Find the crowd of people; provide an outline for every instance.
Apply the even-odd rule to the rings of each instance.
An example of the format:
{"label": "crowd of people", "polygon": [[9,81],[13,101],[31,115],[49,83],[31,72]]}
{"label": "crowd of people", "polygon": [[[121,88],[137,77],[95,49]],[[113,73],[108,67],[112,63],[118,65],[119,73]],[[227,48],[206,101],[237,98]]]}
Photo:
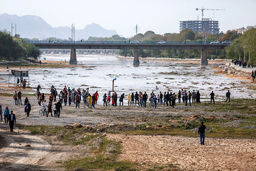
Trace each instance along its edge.
{"label": "crowd of people", "polygon": [[[232,60],[232,63],[236,65],[238,65],[244,68],[248,67],[246,62],[245,62],[238,60]],[[253,81],[253,83],[256,77],[256,70],[252,70],[251,75]]]}
{"label": "crowd of people", "polygon": [[[104,93],[102,98],[103,102],[103,106],[124,106],[124,101],[126,101],[128,106],[135,106],[146,107],[148,106],[156,108],[160,105],[170,106],[170,107],[174,108],[177,103],[182,103],[186,106],[190,106],[194,103],[201,103],[200,97],[201,98],[200,92],[195,90],[191,91],[181,89],[176,93],[169,91],[162,93],[161,90],[158,94],[153,91],[148,95],[147,92],[141,92],[143,91],[129,93],[126,95],[122,93],[118,96],[117,92],[112,92]],[[98,91],[92,94],[89,92],[89,88],[80,90],[80,88],[76,89],[64,86],[65,87],[58,92],[57,90],[52,84],[48,96],[41,92],[41,87],[42,86],[38,85],[36,94],[39,106],[42,106],[40,111],[43,116],[60,117],[62,106],[70,106],[74,103],[75,108],[80,108],[81,102],[85,106],[89,108],[95,108],[97,103],[98,103],[99,95]],[[15,91],[13,96],[14,104],[17,105],[24,105],[24,111],[27,117],[30,117],[31,105],[27,96],[24,100],[24,103],[22,103],[22,95],[21,91]],[[13,126],[16,121],[16,118],[12,111],[10,112],[7,106],[4,111],[4,115],[2,117],[2,107],[0,104],[0,116],[2,121],[3,119],[5,123],[9,123],[11,131],[13,130]],[[215,103],[215,93],[212,91],[209,96],[211,103]],[[230,102],[230,98],[231,94],[229,89],[226,94],[226,102]]]}
{"label": "crowd of people", "polygon": [[60,113],[63,105],[66,106],[71,106],[72,102],[74,104],[76,108],[80,108],[81,101],[83,100],[83,102],[87,107],[91,108],[95,108],[95,104],[97,104],[98,99],[99,95],[97,91],[91,95],[89,92],[89,89],[83,90],[85,89],[81,90],[79,87],[77,90],[73,88],[72,90],[69,86],[67,89],[66,85],[58,94],[58,92],[54,86],[52,85],[50,89],[50,93],[48,101],[48,104],[46,104],[46,99],[45,94],[40,92],[41,87],[38,84],[37,90],[37,94],[38,104],[42,107],[43,115],[47,116],[48,118],[48,114],[51,114],[51,116],[60,117]]}
{"label": "crowd of people", "polygon": [[[174,108],[177,103],[184,103],[185,106],[190,106],[194,103],[200,103],[200,92],[195,90],[191,91],[186,91],[188,90],[180,89],[177,94],[171,91],[166,92],[162,93],[161,90],[157,95],[153,90],[148,96],[147,92],[141,92],[143,91],[128,93],[125,97],[125,93],[121,93],[119,97],[117,92],[112,92],[104,93],[102,98],[103,106],[123,106],[125,100],[128,106],[134,106],[147,107],[148,104],[151,107],[157,108],[157,106],[162,105],[170,106]],[[89,88],[80,90],[80,88],[76,89],[72,89],[66,86],[58,92],[54,86],[52,85],[50,89],[50,95],[46,98],[44,93],[40,92],[41,88],[38,84],[37,90],[37,94],[38,104],[42,107],[43,115],[48,116],[49,113],[51,116],[60,117],[60,113],[63,105],[66,106],[71,106],[71,104],[74,104],[76,108],[80,108],[81,102],[88,108],[95,108],[99,98],[99,94],[98,91],[92,94],[89,92]],[[210,95],[210,102],[215,103],[215,94],[212,92]],[[226,101],[230,103],[230,93],[229,90],[226,94]]]}
{"label": "crowd of people", "polygon": [[244,62],[240,60],[232,60],[232,64],[233,63],[236,65],[238,65],[244,68],[248,67],[247,66],[247,62],[246,61]]}
{"label": "crowd of people", "polygon": [[24,80],[22,76],[19,77],[21,78],[17,78],[17,86],[19,87],[23,87],[24,90],[26,87],[27,81],[25,78]]}

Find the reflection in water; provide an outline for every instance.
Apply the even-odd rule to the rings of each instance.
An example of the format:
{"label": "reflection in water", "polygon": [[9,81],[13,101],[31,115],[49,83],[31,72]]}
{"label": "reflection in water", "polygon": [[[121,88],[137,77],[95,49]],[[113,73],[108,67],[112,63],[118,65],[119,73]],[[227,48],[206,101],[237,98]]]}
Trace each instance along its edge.
{"label": "reflection in water", "polygon": [[[112,82],[113,77],[118,79],[115,82],[115,90],[118,92],[145,91],[151,92],[151,91],[156,89],[156,85],[162,92],[169,90],[176,92],[183,88],[191,90],[200,90],[201,95],[204,97],[209,97],[210,91],[214,91],[216,95],[224,97],[228,89],[231,89],[232,97],[239,98],[255,98],[255,91],[249,90],[236,79],[223,77],[220,75],[213,74],[213,70],[210,66],[202,67],[200,65],[190,64],[177,64],[169,62],[154,62],[150,61],[141,63],[139,67],[133,67],[133,64],[131,60],[125,60],[117,58],[113,56],[88,55],[78,56],[78,60],[82,67],[70,68],[52,68],[34,69],[30,71],[30,83],[33,88],[40,84],[42,88],[49,88],[51,85],[55,85],[59,89],[64,87],[66,85],[72,88],[85,88],[90,87],[91,92],[98,90],[101,94],[111,90]],[[69,55],[46,56],[47,55],[41,57],[49,60],[69,60]],[[49,92],[47,89],[43,91]]]}

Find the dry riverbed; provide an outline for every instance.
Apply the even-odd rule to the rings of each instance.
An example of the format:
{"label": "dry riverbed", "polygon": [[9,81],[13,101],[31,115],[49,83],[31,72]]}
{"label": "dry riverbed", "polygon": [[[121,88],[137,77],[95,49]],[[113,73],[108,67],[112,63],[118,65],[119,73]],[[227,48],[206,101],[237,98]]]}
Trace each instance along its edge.
{"label": "dry riverbed", "polygon": [[[96,109],[89,109],[81,104],[80,109],[75,109],[75,105],[69,106],[64,106],[60,118],[38,116],[40,108],[34,96],[29,96],[32,106],[31,116],[27,118],[24,113],[24,106],[14,106],[11,95],[6,94],[0,98],[0,103],[4,107],[8,105],[17,114],[17,121],[19,129],[15,129],[15,133],[9,133],[6,125],[1,123],[0,133],[2,146],[0,160],[1,170],[64,170],[86,169],[107,170],[116,169],[127,170],[131,169],[140,170],[154,169],[155,170],[255,170],[256,156],[256,133],[256,109],[255,100],[245,99],[234,100],[230,103],[222,102],[218,102],[214,105],[207,102],[200,104],[194,104],[190,107],[179,103],[174,109],[164,106],[160,106],[156,109],[151,107],[143,108],[133,106],[115,107],[103,107],[97,104]],[[197,128],[201,121],[205,121],[207,128],[207,137],[205,146],[199,145],[199,139],[197,133]]]}
{"label": "dry riverbed", "polygon": [[[174,109],[161,105],[156,109],[151,107],[143,108],[136,106],[112,107],[103,107],[97,104],[95,109],[90,109],[81,104],[80,109],[76,109],[74,105],[63,107],[60,118],[39,116],[40,107],[31,88],[25,90],[0,84],[0,103],[2,107],[9,106],[17,116],[17,126],[14,133],[9,133],[8,126],[0,121],[0,170],[68,170],[256,170],[256,101],[252,99],[232,99],[231,104],[220,100],[214,105],[207,102],[185,106],[179,103]],[[24,106],[13,105],[12,94],[15,90],[20,90],[24,93],[23,100],[27,95],[32,105],[31,117],[27,118],[24,112]],[[247,75],[241,72],[225,73],[220,69],[215,73],[242,80],[246,86],[255,86]],[[200,146],[197,129],[201,121],[204,121],[207,127],[206,134],[206,146]],[[44,67],[71,67],[62,62],[57,63],[44,64]],[[191,60],[184,63],[198,63],[198,60]],[[210,61],[214,64],[224,61]],[[36,65],[30,67],[41,67]],[[161,60],[165,62],[166,58]],[[174,62],[183,62],[178,60]]]}

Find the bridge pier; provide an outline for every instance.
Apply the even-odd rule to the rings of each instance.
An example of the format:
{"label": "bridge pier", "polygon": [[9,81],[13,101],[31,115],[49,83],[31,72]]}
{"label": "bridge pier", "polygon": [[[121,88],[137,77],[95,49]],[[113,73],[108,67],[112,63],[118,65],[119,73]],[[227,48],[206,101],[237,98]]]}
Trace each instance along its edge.
{"label": "bridge pier", "polygon": [[76,49],[75,48],[71,48],[70,59],[69,63],[72,64],[77,64],[76,51]]}
{"label": "bridge pier", "polygon": [[139,57],[139,53],[138,49],[135,49],[133,54],[135,55],[133,55],[134,57],[133,63],[134,67],[138,67],[140,64]]}
{"label": "bridge pier", "polygon": [[202,48],[201,51],[201,65],[208,65],[207,53],[206,49]]}

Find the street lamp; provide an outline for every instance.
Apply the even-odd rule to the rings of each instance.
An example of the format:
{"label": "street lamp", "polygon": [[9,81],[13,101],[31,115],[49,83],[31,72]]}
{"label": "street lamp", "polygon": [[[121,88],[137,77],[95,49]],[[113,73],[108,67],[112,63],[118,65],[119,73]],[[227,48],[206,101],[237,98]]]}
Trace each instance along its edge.
{"label": "street lamp", "polygon": [[244,51],[244,55],[243,62],[245,62],[245,47],[243,47]]}
{"label": "street lamp", "polygon": [[114,92],[114,81],[118,79],[114,78],[112,81],[112,92]]}

